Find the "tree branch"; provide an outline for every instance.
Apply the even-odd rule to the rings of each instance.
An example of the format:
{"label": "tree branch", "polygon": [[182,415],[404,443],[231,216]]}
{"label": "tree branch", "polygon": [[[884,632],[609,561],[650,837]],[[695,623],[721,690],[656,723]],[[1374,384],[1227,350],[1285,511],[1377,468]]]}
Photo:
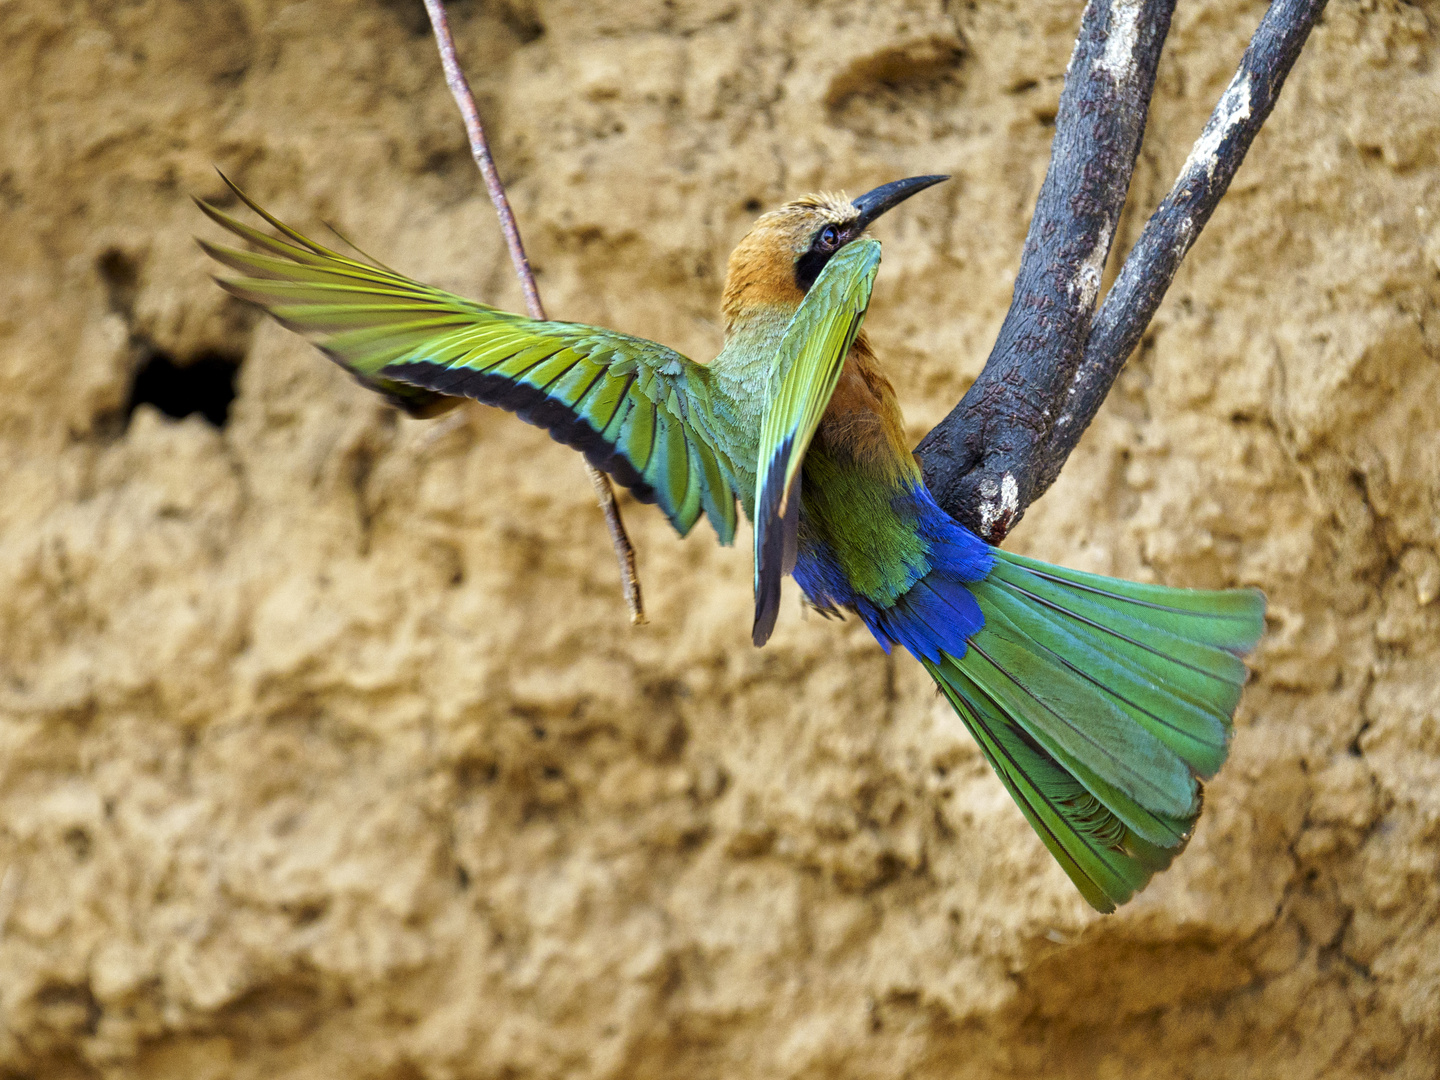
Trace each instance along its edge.
{"label": "tree branch", "polygon": [[1051,162],[1037,199],[1009,309],[985,368],[956,408],[922,440],[917,450],[927,485],[943,508],[992,543],[1004,536],[1036,494],[1029,464],[1048,438],[1061,398],[1082,358],[1108,252],[1126,199],[1145,124],[1160,54],[1175,0],[1088,0],[1058,106]]}
{"label": "tree branch", "polygon": [[[424,0],[437,43],[447,84],[462,115],[473,157],[482,175],[499,220],[525,298],[527,311],[531,318],[543,321],[546,317],[513,212],[495,166],[471,88],[459,64],[443,0]],[[646,622],[633,547],[628,537],[609,479],[604,473],[585,462],[585,467],[605,519],[621,572],[622,588],[633,626]]]}
{"label": "tree branch", "polygon": [[1057,117],[1051,165],[1040,193],[1009,312],[984,370],[962,401],[917,447],[927,484],[943,507],[990,542],[998,543],[1054,479],[1147,326],[1184,256],[1218,202],[1274,101],[1325,0],[1274,0],[1237,73],[1165,203],[1148,223],[1097,317],[1093,312],[1101,274],[1130,182],[1174,0],[1092,0],[1086,7]]}
{"label": "tree branch", "polygon": [[1257,30],[1236,73],[1191,152],[1169,194],[1148,221],[1096,317],[1082,362],[1067,388],[1064,403],[1041,458],[1035,499],[1051,484],[1095,415],[1159,306],[1182,261],[1229,186],[1253,140],[1274,107],[1284,82],[1327,0],[1274,0]]}

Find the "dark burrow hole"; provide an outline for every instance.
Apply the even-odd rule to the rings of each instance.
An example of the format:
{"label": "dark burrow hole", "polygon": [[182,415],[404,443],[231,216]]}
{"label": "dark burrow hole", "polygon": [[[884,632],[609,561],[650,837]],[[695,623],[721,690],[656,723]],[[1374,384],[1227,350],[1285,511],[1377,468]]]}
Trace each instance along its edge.
{"label": "dark burrow hole", "polygon": [[202,353],[185,363],[177,363],[173,356],[154,348],[146,350],[135,376],[125,414],[127,423],[139,404],[151,404],[170,417],[181,419],[198,412],[212,425],[219,428],[227,423],[231,403],[235,396],[235,385],[240,363],[239,357],[214,351]]}

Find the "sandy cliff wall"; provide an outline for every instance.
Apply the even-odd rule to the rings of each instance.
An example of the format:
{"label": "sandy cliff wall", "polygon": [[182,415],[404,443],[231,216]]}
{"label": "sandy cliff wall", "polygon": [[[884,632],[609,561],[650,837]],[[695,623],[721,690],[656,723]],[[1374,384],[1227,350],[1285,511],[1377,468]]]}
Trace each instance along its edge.
{"label": "sandy cliff wall", "polygon": [[[402,420],[297,339],[223,296],[190,237],[215,234],[187,199],[221,192],[213,162],[298,225],[332,220],[379,257],[425,279],[510,306],[520,301],[415,1],[0,0],[0,1076],[41,1078],[946,1077],[1432,1077],[1440,1056],[1440,2],[1332,0],[1275,113],[1087,440],[1012,544],[1068,565],[1176,584],[1263,586],[1274,618],[1191,850],[1140,899],[1108,919],[1087,910],[910,659],[884,657],[859,625],[804,617],[791,593],[769,648],[749,647],[749,554],[717,548],[705,525],[680,543],[652,509],[630,504],[652,624],[628,629],[610,551],[577,460],[533,429],[478,407],[456,425]],[[760,208],[818,186],[852,190],[921,171],[956,175],[884,220],[885,262],[868,322],[919,439],[974,377],[1004,313],[1080,8],[1058,1],[497,0],[453,5],[456,25],[552,312],[657,337],[702,358],[714,351],[723,260]],[[1247,0],[1181,0],[1121,241],[1132,238],[1182,162],[1263,9]],[[233,371],[236,394],[221,424],[126,403],[171,392],[174,363],[218,398]]]}

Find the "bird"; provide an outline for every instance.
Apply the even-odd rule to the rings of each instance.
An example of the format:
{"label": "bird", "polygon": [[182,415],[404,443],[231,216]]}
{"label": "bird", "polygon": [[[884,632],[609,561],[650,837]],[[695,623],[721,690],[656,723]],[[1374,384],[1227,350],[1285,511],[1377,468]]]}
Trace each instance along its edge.
{"label": "bird", "polygon": [[885,211],[949,177],[928,174],[889,182],[853,200],[834,192],[805,195],[760,216],[729,257],[722,299],[724,347],[706,364],[640,337],[578,323],[534,320],[424,285],[355,250],[357,259],[314,242],[267,212],[221,174],[237,198],[275,232],[247,225],[206,200],[194,200],[210,219],[250,245],[245,249],[198,241],[206,253],[233,274],[214,280],[308,339],[364,385],[414,417],[431,417],[468,398],[508,410],[579,452],[646,503],[655,503],[682,537],[704,516],[723,545],[734,542],[740,509],[753,525],[755,611],[751,640],[763,646],[775,627],[784,576],[792,575],[808,603],[826,615],[854,613],[886,651],[899,644],[922,664],[1046,848],[1092,908],[1107,913],[1129,900],[1187,846],[1201,811],[1204,785],[1226,760],[1247,669],[1243,659],[1263,632],[1265,599],[1258,589],[1195,590],[1136,583],[1055,566],[989,545],[935,503],[908,444],[897,396],[862,328],[882,250],[868,229]]}

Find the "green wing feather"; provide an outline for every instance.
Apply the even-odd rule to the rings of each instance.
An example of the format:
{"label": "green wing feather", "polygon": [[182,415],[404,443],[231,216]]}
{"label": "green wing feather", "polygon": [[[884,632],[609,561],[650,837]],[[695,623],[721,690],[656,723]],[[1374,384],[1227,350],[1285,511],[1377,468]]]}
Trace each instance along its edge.
{"label": "green wing feather", "polygon": [[880,260],[880,243],[864,238],[847,245],[829,260],[788,325],[778,350],[762,416],[758,455],[754,523],[754,571],[756,610],[752,640],[762,646],[772,632],[778,612],[781,582],[795,563],[800,498],[795,490],[806,452],[838,382],[847,355],[863,321]]}
{"label": "green wing feather", "polygon": [[284,325],[304,335],[363,383],[415,416],[435,415],[466,397],[506,409],[547,430],[558,441],[582,451],[594,466],[612,474],[642,501],[657,503],[683,536],[704,512],[723,543],[731,543],[736,525],[733,470],[708,428],[709,371],[671,349],[647,340],[580,324],[530,320],[416,282],[387,268],[357,261],[313,242],[264,211],[231,184],[238,197],[285,237],[279,239],[243,224],[201,200],[196,203],[213,220],[260,250],[246,251],[199,242],[210,256],[243,276],[216,280],[232,294],[260,305]]}

